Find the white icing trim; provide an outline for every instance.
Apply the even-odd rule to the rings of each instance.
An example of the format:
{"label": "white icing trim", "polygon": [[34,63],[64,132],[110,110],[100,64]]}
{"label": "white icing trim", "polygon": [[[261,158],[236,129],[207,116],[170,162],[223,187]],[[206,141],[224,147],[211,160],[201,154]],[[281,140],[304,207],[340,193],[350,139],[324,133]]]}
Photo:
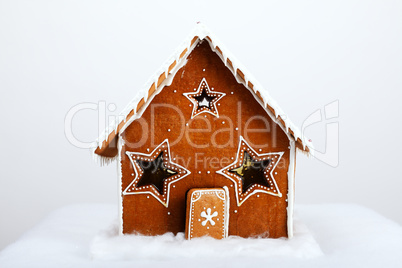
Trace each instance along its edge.
{"label": "white icing trim", "polygon": [[[163,87],[170,84],[177,72],[187,61],[187,57],[198,44],[203,39],[207,41],[214,52],[220,57],[223,62],[231,71],[238,83],[242,84],[253,93],[254,97],[263,107],[275,122],[283,129],[285,133],[289,134],[289,128],[294,132],[294,138],[289,135],[287,136],[295,140],[300,137],[304,149],[308,146],[310,155],[314,150],[313,145],[299,130],[290,120],[268,93],[246,69],[225,47],[218,39],[215,35],[202,24],[198,24],[191,34],[168,61],[164,64],[139,93],[127,106],[120,114],[124,119],[133,109],[135,110],[139,102],[143,97],[146,102],[137,113],[131,117],[120,131],[121,134],[131,122],[139,118],[154,96],[159,93]],[[168,73],[169,66],[175,61],[176,59],[176,65],[168,76],[156,90],[156,94],[152,94],[151,99],[148,99],[148,91],[152,84],[157,85],[158,78],[161,73]],[[107,138],[111,130],[116,131],[121,120],[110,125],[99,137],[94,144],[92,150],[92,154],[96,150],[97,146],[102,146],[102,142]],[[114,158],[100,157],[106,164],[114,160]],[[276,118],[280,115],[285,124],[285,128],[280,124]],[[240,69],[244,75],[244,80],[237,75],[237,69]],[[275,114],[272,114],[268,108],[266,108],[266,103],[275,110]],[[261,94],[263,101],[257,98],[255,94],[257,91]],[[187,47],[187,50],[184,56],[179,60],[181,54]],[[191,46],[191,41],[198,35],[198,39]],[[252,90],[248,85],[249,80],[254,85]],[[231,60],[233,68],[228,65],[228,57]],[[218,45],[222,55],[216,48]],[[206,36],[210,37],[212,41],[209,40]]]}
{"label": "white icing trim", "polygon": [[287,209],[287,220],[288,238],[292,238],[293,236],[293,224],[294,202],[294,195],[295,172],[296,150],[295,141],[291,140],[290,141],[290,154],[289,158],[288,175],[287,173],[288,179],[288,194],[287,198],[288,202]]}
{"label": "white icing trim", "polygon": [[[193,105],[193,111],[192,109],[191,119],[195,118],[194,117],[203,113],[208,113],[213,115],[219,118],[219,113],[216,104],[220,99],[226,95],[225,93],[215,91],[211,91],[209,86],[205,78],[203,78],[200,83],[196,92],[183,93],[184,96],[189,100],[190,100]],[[192,96],[194,95],[198,95],[203,92],[202,85],[204,82],[206,85],[206,91],[208,95],[214,95],[214,94],[218,95],[211,101],[212,109],[205,108],[200,110],[202,111],[198,111],[198,107],[199,105],[198,101],[193,98]]]}
{"label": "white icing trim", "polygon": [[229,220],[230,212],[229,214],[230,208],[230,200],[229,191],[227,186],[225,186],[224,185],[223,190],[224,188],[227,201],[226,199],[227,207],[226,205],[225,217],[226,221],[225,222],[225,228],[226,234],[225,232],[225,237],[228,237],[229,231]]}
{"label": "white icing trim", "polygon": [[118,178],[117,182],[118,186],[118,204],[119,208],[118,210],[119,228],[119,234],[122,235],[123,233],[123,209],[122,190],[122,162],[121,155],[122,149],[124,142],[119,134],[117,143],[118,147],[118,154],[117,169]]}
{"label": "white icing trim", "polygon": [[[193,220],[192,213],[193,215],[193,203],[195,202],[202,197],[201,196],[200,194],[198,198],[194,196],[196,192],[195,190],[191,195],[190,202],[189,214],[188,217],[189,217],[188,224],[188,240],[191,240],[191,236],[192,230],[191,223]],[[193,201],[194,199],[194,202]]]}
{"label": "white icing trim", "polygon": [[[123,195],[146,194],[150,194],[162,204],[167,208],[169,204],[170,194],[170,185],[188,176],[191,172],[187,169],[171,160],[170,146],[167,138],[162,143],[157,146],[150,154],[141,153],[137,152],[132,152],[126,151],[126,154],[129,158],[131,162],[134,172],[134,178],[127,188],[123,191]],[[167,161],[167,166],[176,172],[177,174],[165,180],[163,189],[165,193],[161,195],[154,187],[150,186],[144,186],[137,188],[135,185],[138,181],[141,175],[141,169],[133,157],[142,156],[144,158],[151,158],[151,156],[162,151],[168,155],[167,159],[163,161]],[[141,191],[136,191],[138,189]],[[134,190],[130,190],[134,188]]]}
{"label": "white icing trim", "polygon": [[[269,194],[275,196],[282,197],[282,193],[280,191],[278,187],[275,179],[273,173],[276,167],[284,153],[285,152],[279,152],[259,154],[250,146],[244,138],[240,134],[239,138],[240,138],[237,152],[235,161],[220,170],[216,171],[217,174],[220,174],[231,180],[234,184],[235,188],[235,192],[237,204],[239,207],[251,196],[257,193],[264,193]],[[269,156],[274,156],[278,159],[273,162],[273,166],[270,170],[270,176],[274,185],[274,189],[272,190],[257,188],[261,186],[255,185],[255,184],[248,189],[245,193],[240,193],[240,187],[241,179],[236,179],[232,178],[237,175],[232,176],[228,174],[228,170],[238,166],[240,160],[239,156],[242,150],[242,142],[247,146],[246,152],[250,150],[252,154],[256,155],[259,158],[263,158]]]}

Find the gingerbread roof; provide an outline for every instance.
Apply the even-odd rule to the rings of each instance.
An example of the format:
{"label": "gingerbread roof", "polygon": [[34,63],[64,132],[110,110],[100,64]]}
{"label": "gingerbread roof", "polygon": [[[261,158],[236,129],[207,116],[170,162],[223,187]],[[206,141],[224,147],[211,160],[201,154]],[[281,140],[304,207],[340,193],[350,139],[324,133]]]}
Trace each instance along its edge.
{"label": "gingerbread roof", "polygon": [[128,125],[133,121],[141,117],[142,113],[155,95],[159,94],[164,87],[170,85],[177,71],[185,65],[187,57],[199,42],[205,40],[210,44],[211,48],[222,60],[228,69],[232,72],[238,83],[242,84],[253,93],[257,100],[265,109],[270,116],[295,142],[298,149],[308,154],[313,152],[313,147],[311,141],[304,137],[300,131],[291,121],[269,94],[246,69],[222,44],[214,34],[209,31],[205,25],[199,23],[189,36],[177,50],[148,81],[145,85],[130,102],[118,117],[119,121],[111,123],[93,144],[92,148],[95,159],[99,156],[103,164],[111,162],[116,157],[118,152],[116,144],[118,134],[123,132]]}

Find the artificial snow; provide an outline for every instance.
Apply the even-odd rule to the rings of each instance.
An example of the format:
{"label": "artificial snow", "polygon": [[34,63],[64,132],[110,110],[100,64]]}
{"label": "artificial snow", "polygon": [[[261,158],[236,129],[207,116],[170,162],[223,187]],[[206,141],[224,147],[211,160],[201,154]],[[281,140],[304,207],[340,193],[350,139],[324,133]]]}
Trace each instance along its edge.
{"label": "artificial snow", "polygon": [[42,222],[0,253],[0,267],[150,267],[182,267],[190,265],[196,267],[214,266],[231,267],[249,267],[253,265],[260,267],[274,266],[287,267],[402,267],[402,227],[369,209],[355,205],[340,204],[324,205],[310,205],[296,206],[295,233],[293,239],[245,239],[237,237],[230,237],[225,240],[217,240],[202,238],[189,241],[185,240],[182,233],[175,236],[171,234],[155,237],[148,237],[133,235],[118,236],[117,227],[117,206],[106,204],[89,204],[71,206],[55,211]]}
{"label": "artificial snow", "polygon": [[191,241],[184,238],[184,233],[180,233],[176,236],[170,233],[156,237],[133,235],[129,235],[119,236],[117,223],[112,225],[109,230],[96,237],[91,247],[91,254],[94,259],[107,260],[171,260],[188,258],[193,260],[197,259],[200,261],[205,258],[210,259],[215,259],[223,261],[233,257],[240,258],[249,258],[253,257],[260,258],[286,257],[305,258],[305,259],[317,257],[323,254],[318,245],[305,226],[298,222],[295,225],[296,229],[294,237],[290,240],[283,238],[279,239],[243,238],[232,236],[222,240],[217,240],[207,237],[191,239]]}

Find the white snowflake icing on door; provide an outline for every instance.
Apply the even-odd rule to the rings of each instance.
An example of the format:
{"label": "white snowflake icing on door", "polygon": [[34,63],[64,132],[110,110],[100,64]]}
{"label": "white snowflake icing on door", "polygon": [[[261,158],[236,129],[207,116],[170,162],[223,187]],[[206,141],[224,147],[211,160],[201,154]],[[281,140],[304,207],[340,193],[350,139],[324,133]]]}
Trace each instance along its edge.
{"label": "white snowflake icing on door", "polygon": [[203,211],[201,213],[201,217],[206,218],[201,224],[203,225],[201,226],[205,226],[208,222],[208,220],[213,227],[215,225],[215,223],[212,218],[218,216],[218,212],[216,210],[212,215],[211,212],[211,208],[209,208],[205,211],[207,212]]}

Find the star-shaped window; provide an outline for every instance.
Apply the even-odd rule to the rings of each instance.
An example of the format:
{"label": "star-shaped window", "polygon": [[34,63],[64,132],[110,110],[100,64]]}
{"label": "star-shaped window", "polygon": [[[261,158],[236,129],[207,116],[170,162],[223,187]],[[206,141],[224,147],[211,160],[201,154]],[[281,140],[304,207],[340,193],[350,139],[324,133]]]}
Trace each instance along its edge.
{"label": "star-shaped window", "polygon": [[133,168],[133,172],[131,175],[133,179],[123,192],[123,195],[148,194],[154,197],[166,207],[168,207],[169,201],[169,194],[171,185],[189,175],[191,172],[185,168],[171,161],[169,143],[167,139],[166,139],[149,154],[145,154],[140,152],[126,152],[126,153],[130,160]]}
{"label": "star-shaped window", "polygon": [[213,115],[219,118],[219,114],[216,105],[219,100],[227,94],[220,92],[213,91],[215,90],[211,90],[205,78],[203,78],[198,88],[195,92],[183,93],[184,96],[192,102],[193,110],[192,109],[191,119],[198,115],[204,113],[208,113]]}
{"label": "star-shaped window", "polygon": [[216,172],[228,178],[234,183],[235,190],[235,194],[238,206],[240,206],[251,196],[257,193],[264,193],[275,196],[281,197],[282,195],[276,183],[273,172],[284,153],[282,152],[272,152],[259,154],[246,142],[241,135],[240,139],[236,160],[232,163]]}

